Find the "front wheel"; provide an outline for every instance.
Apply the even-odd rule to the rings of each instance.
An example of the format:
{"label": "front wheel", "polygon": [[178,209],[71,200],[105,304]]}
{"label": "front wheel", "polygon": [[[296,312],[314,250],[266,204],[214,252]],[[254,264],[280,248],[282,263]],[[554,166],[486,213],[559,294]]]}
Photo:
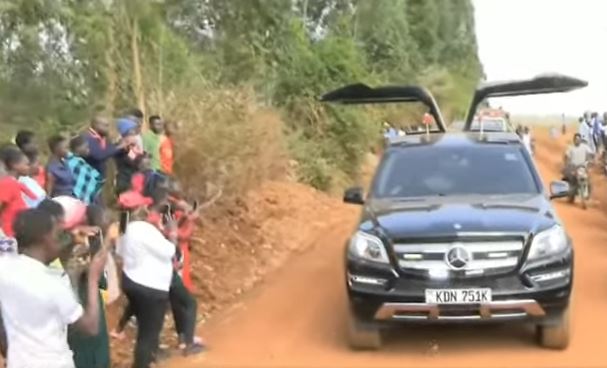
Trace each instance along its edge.
{"label": "front wheel", "polygon": [[376,350],[380,348],[382,344],[381,337],[381,333],[378,327],[361,323],[356,317],[350,307],[347,314],[347,337],[349,346],[355,350]]}
{"label": "front wheel", "polygon": [[537,326],[538,342],[542,347],[552,349],[563,350],[568,347],[570,339],[570,317],[569,308],[566,308],[559,317],[557,322],[553,325],[541,325]]}

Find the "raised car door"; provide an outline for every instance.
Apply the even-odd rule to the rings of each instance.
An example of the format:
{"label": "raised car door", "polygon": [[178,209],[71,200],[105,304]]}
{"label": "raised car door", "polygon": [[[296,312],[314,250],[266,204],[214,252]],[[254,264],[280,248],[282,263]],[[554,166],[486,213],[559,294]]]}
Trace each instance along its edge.
{"label": "raised car door", "polygon": [[558,74],[544,74],[531,79],[493,82],[482,83],[476,90],[469,108],[464,127],[464,131],[468,131],[472,130],[472,122],[479,105],[488,98],[495,97],[503,97],[527,95],[568,92],[588,86],[588,82],[575,78]]}

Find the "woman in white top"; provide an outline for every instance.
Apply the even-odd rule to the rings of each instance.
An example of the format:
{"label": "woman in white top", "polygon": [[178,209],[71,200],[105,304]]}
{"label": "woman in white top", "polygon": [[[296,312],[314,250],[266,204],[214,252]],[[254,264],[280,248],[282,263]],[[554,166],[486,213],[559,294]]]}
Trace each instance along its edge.
{"label": "woman in white top", "polygon": [[[139,210],[131,215],[132,221],[127,226],[118,248],[118,253],[123,259],[123,290],[126,296],[138,323],[138,329],[134,361],[134,368],[147,368],[155,360],[158,350],[159,340],[169,299],[169,291],[173,270],[172,260],[176,250],[174,241],[169,241],[157,227],[145,220],[148,215],[146,210]],[[168,226],[174,228],[174,223]]]}

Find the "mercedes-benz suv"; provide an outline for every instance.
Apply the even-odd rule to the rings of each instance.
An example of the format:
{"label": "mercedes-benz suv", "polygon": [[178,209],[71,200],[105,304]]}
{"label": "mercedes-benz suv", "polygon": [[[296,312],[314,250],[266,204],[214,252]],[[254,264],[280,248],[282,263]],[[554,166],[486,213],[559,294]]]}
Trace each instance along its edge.
{"label": "mercedes-benz suv", "polygon": [[371,88],[361,84],[344,87],[323,96],[322,100],[347,104],[421,101],[427,106],[439,129],[394,139],[383,154],[368,193],[361,188],[350,188],[344,195],[344,202],[363,206],[359,224],[345,246],[345,283],[349,300],[348,341],[353,348],[379,348],[382,327],[404,323],[530,322],[536,325],[541,346],[564,349],[569,341],[569,306],[572,287],[574,253],[571,241],[549,199],[566,196],[569,190],[567,183],[553,181],[547,194],[533,161],[517,135],[506,132],[482,132],[471,128],[476,105],[488,97],[540,93],[563,92],[585,86],[586,82],[563,76],[541,76],[530,80],[487,84],[478,88],[462,132],[447,133],[435,101],[426,89],[413,86]]}

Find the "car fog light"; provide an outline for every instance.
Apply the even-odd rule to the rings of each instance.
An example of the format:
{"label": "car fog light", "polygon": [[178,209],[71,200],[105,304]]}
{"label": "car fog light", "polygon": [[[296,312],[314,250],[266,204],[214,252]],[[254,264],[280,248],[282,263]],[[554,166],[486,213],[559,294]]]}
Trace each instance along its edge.
{"label": "car fog light", "polygon": [[377,285],[381,286],[385,285],[387,281],[386,279],[369,277],[367,276],[354,275],[348,274],[348,278],[351,284],[352,283],[356,283],[372,285]]}
{"label": "car fog light", "polygon": [[561,271],[556,271],[548,273],[533,275],[531,276],[531,280],[535,281],[536,282],[544,282],[557,279],[562,278],[568,277],[570,274],[570,270],[559,270]]}

